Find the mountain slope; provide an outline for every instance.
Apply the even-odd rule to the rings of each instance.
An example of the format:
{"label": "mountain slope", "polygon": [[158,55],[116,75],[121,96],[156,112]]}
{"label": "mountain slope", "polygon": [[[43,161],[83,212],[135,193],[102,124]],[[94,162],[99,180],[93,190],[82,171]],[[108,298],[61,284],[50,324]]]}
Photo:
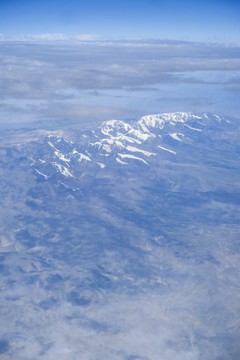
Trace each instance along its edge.
{"label": "mountain slope", "polygon": [[239,127],[237,122],[210,114],[173,113],[146,116],[136,121],[107,121],[97,128],[80,133],[43,131],[24,132],[17,136],[2,140],[1,155],[1,255],[0,259],[1,283],[1,321],[0,350],[7,359],[70,359],[95,360],[102,358],[117,360],[195,359],[236,359],[239,353],[239,282],[240,260],[239,235],[240,196],[239,187]]}
{"label": "mountain slope", "polygon": [[[222,119],[216,115],[181,113],[173,113],[171,114],[164,114],[147,116],[143,117],[138,121],[126,122],[118,120],[108,121],[95,130],[81,134],[76,143],[57,136],[49,136],[47,142],[49,148],[46,153],[47,160],[39,158],[37,162],[36,171],[39,175],[46,179],[51,175],[51,171],[49,167],[50,157],[52,166],[57,172],[61,173],[66,177],[79,177],[79,169],[103,168],[109,166],[133,165],[135,162],[147,165],[153,161],[158,161],[152,158],[156,156],[160,159],[170,159],[175,162],[180,156],[189,156],[189,160],[193,156],[192,152],[198,152],[198,160],[203,156],[214,157],[214,146],[219,150],[227,151],[222,143],[224,140],[224,131],[233,130],[233,126],[229,120]],[[204,145],[204,149],[200,149],[199,144]],[[188,149],[192,154],[187,154]]]}

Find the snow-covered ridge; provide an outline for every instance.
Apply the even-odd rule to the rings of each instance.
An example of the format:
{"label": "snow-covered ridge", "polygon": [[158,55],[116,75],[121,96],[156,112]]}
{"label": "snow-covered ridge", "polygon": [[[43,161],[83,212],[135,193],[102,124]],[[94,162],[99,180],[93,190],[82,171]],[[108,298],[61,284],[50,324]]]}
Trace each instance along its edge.
{"label": "snow-covered ridge", "polygon": [[172,125],[174,125],[174,122],[184,122],[190,117],[190,113],[182,113],[178,112],[180,113],[167,113],[152,115],[143,116],[138,122],[142,129],[147,132],[149,131],[149,128],[163,128],[166,122],[172,122]]}
{"label": "snow-covered ridge", "polygon": [[[126,147],[127,143],[137,144],[140,145],[147,141],[156,137],[156,135],[160,136],[167,131],[169,131],[169,135],[177,141],[182,141],[182,136],[184,136],[183,130],[189,129],[193,131],[202,132],[203,123],[210,122],[220,122],[224,120],[217,115],[211,114],[197,114],[182,112],[178,112],[174,113],[166,113],[142,116],[138,121],[125,122],[121,120],[113,120],[104,122],[98,129],[98,133],[100,132],[99,140],[92,143],[92,145],[109,152],[118,149],[116,148],[122,149]],[[182,132],[176,132],[176,127],[180,128]],[[196,127],[199,122],[200,128]]]}
{"label": "snow-covered ridge", "polygon": [[174,159],[183,145],[193,141],[204,133],[205,129],[216,126],[220,124],[229,124],[229,121],[214,114],[197,114],[182,112],[175,113],[166,113],[142,116],[139,120],[135,121],[112,120],[104,122],[97,128],[93,131],[89,131],[81,134],[79,143],[72,142],[61,136],[48,135],[46,143],[48,146],[48,151],[46,157],[38,160],[38,168],[34,162],[35,170],[35,174],[42,175],[46,181],[56,171],[65,177],[70,178],[76,178],[81,177],[82,172],[93,168],[97,171],[104,171],[109,166],[123,166],[136,164],[147,167],[153,158],[158,157],[160,158],[167,157]]}

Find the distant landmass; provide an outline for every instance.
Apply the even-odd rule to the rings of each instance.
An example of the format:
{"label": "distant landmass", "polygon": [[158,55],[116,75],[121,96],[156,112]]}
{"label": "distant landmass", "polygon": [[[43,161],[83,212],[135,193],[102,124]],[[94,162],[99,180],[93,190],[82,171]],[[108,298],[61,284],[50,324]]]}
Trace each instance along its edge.
{"label": "distant landmass", "polygon": [[0,180],[1,184],[0,271],[1,275],[0,310],[0,359],[95,360],[223,360],[240,358],[239,334],[240,294],[239,288],[240,262],[239,236],[240,232],[240,124],[235,120],[213,114],[180,112],[144,116],[138,120],[110,120],[86,131],[35,129],[24,130],[2,137],[0,150],[1,154]]}

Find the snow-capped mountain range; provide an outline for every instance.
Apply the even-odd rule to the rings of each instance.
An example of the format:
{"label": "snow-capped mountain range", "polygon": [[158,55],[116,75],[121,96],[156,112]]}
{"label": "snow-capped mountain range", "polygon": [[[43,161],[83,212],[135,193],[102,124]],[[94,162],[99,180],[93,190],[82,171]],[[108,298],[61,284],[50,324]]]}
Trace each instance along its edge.
{"label": "snow-capped mountain range", "polygon": [[[177,113],[165,113],[161,114],[144,116],[137,121],[129,121],[113,120],[105,122],[95,130],[84,132],[80,134],[77,141],[69,140],[67,137],[48,134],[45,138],[46,147],[41,157],[34,159],[32,166],[37,176],[46,180],[57,173],[69,178],[79,178],[88,169],[104,170],[110,166],[125,166],[129,167],[142,164],[146,166],[155,161],[167,158],[173,161],[185,151],[195,152],[197,147],[201,144],[205,143],[206,150],[212,150],[211,138],[214,134],[216,140],[222,141],[224,136],[224,131],[229,131],[232,127],[231,121],[212,114],[202,114],[184,113],[181,112]],[[199,154],[200,158],[203,149],[200,149]]]}
{"label": "snow-capped mountain range", "polygon": [[137,120],[126,121],[116,120],[108,121],[87,131],[76,131],[70,126],[53,131],[46,127],[22,129],[3,133],[0,149],[0,269],[1,281],[0,304],[0,358],[25,360],[74,359],[99,359],[130,360],[181,359],[198,360],[239,359],[240,305],[239,287],[240,261],[239,230],[240,204],[240,134],[238,121],[211,114],[171,113],[145,116]]}

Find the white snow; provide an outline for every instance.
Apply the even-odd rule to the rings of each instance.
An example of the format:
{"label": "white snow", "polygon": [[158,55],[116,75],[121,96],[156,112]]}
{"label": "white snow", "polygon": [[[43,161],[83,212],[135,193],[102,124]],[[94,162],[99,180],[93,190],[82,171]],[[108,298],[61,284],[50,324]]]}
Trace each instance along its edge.
{"label": "white snow", "polygon": [[110,126],[111,127],[123,127],[125,131],[128,131],[131,126],[125,122],[121,120],[109,120],[105,122],[104,125],[108,127]]}
{"label": "white snow", "polygon": [[192,118],[201,119],[201,117],[196,115],[191,114]]}
{"label": "white snow", "polygon": [[122,158],[126,158],[135,159],[140,161],[146,164],[149,164],[143,159],[130,154],[119,154],[121,153],[117,154]]}
{"label": "white snow", "polygon": [[165,123],[168,122],[172,124],[172,125],[177,122],[182,122],[182,123],[188,120],[188,118],[192,116],[192,114],[190,113],[181,112],[177,112],[175,113],[165,113],[152,115],[148,115],[141,118],[138,122],[141,127],[145,132],[149,132],[149,131],[148,127],[161,128],[159,129],[163,128]]}
{"label": "white snow", "polygon": [[167,151],[176,155],[176,152],[172,150],[166,148],[159,145],[158,144],[158,148],[159,148],[163,150]]}
{"label": "white snow", "polygon": [[104,144],[102,147],[102,149],[109,153],[110,152],[113,150],[111,149],[110,145]]}
{"label": "white snow", "polygon": [[118,132],[118,137],[120,140],[125,141],[131,143],[136,143],[140,145],[142,142],[137,139],[134,138],[130,136],[119,133]]}
{"label": "white snow", "polygon": [[147,127],[145,125],[142,119],[141,121],[140,119],[139,124],[144,132],[147,133],[149,133],[149,131]]}
{"label": "white snow", "polygon": [[46,179],[48,179],[48,176],[39,171],[38,169],[34,168],[34,169],[38,174],[42,176]]}
{"label": "white snow", "polygon": [[81,153],[80,153],[74,149],[72,153],[73,154],[78,154],[79,157],[78,160],[80,162],[83,160],[88,161],[92,161],[89,157]]}
{"label": "white snow", "polygon": [[112,138],[108,138],[101,140],[101,143],[104,143],[105,142],[110,145],[115,145],[119,147],[122,147],[123,149],[124,145],[117,139],[119,138],[115,138],[111,137]]}
{"label": "white snow", "polygon": [[101,168],[105,168],[106,167],[105,164],[97,162],[97,163]]}
{"label": "white snow", "polygon": [[153,153],[137,148],[132,146],[127,145],[126,148],[127,151],[135,152],[139,152],[142,153],[147,156],[155,155],[157,154]]}
{"label": "white snow", "polygon": [[148,115],[143,117],[142,117],[139,122],[141,126],[144,129],[142,130],[147,129],[147,132],[149,132],[148,128],[146,127],[162,128],[164,125],[164,120],[159,116],[161,115]]}
{"label": "white snow", "polygon": [[118,133],[116,137],[109,135],[111,137],[102,139],[99,141],[94,143],[90,143],[90,145],[96,146],[99,148],[97,149],[102,149],[109,153],[110,153],[115,146],[121,149],[124,149],[125,146],[124,146],[123,142],[125,142],[141,144],[141,141],[138,140],[126,135],[119,133]]}
{"label": "white snow", "polygon": [[182,139],[178,137],[180,136],[178,135],[183,136],[184,136],[184,134],[178,133],[171,133],[173,134],[169,134],[172,138],[178,141],[182,142]]}
{"label": "white snow", "polygon": [[133,128],[127,133],[132,134],[138,138],[144,141],[148,140],[151,137],[156,137],[152,134],[148,134],[150,133],[141,132],[140,130],[133,129]]}
{"label": "white snow", "polygon": [[129,164],[123,161],[118,158],[116,158],[116,161],[123,165],[127,165]]}
{"label": "white snow", "polygon": [[65,156],[57,150],[54,152],[57,157],[61,160],[67,163],[68,162],[70,162],[70,159],[65,158]]}
{"label": "white snow", "polygon": [[83,160],[88,161],[92,161],[89,157],[81,153],[77,153],[79,154],[79,158],[78,161],[81,162]]}
{"label": "white snow", "polygon": [[55,162],[52,164],[65,176],[69,177],[73,177],[73,176],[67,168]]}
{"label": "white snow", "polygon": [[49,141],[48,142],[48,143],[52,148],[56,150],[56,149],[53,144]]}
{"label": "white snow", "polygon": [[184,124],[184,126],[192,130],[199,131],[197,132],[202,132],[202,130],[195,128],[192,127],[186,124]]}
{"label": "white snow", "polygon": [[110,126],[114,127],[116,124],[116,122],[117,124],[119,120],[109,120],[103,123],[105,124],[102,124],[106,126]]}
{"label": "white snow", "polygon": [[109,132],[105,130],[107,129],[103,128],[101,131],[103,135],[109,135]]}
{"label": "white snow", "polygon": [[170,116],[166,116],[168,115],[166,114],[165,113],[165,117],[167,117],[171,119],[176,122],[185,122],[189,117],[189,113],[181,112],[175,112],[177,113],[172,113],[168,114]]}

